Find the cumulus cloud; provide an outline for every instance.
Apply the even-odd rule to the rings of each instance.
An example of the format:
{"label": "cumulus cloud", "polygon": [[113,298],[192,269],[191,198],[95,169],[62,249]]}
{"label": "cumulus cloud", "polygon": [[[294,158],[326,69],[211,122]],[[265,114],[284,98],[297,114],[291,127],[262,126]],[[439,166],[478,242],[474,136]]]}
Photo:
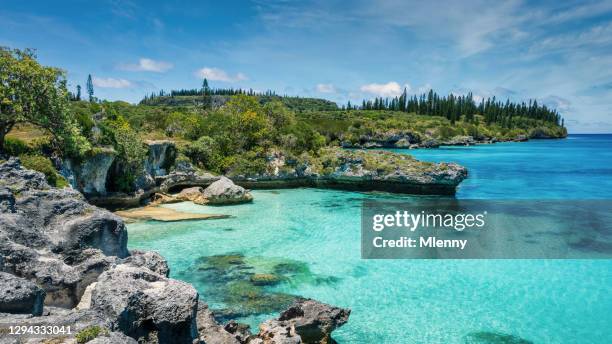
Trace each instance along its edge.
{"label": "cumulus cloud", "polygon": [[196,76],[203,79],[205,78],[212,81],[234,82],[246,80],[248,79],[247,76],[242,73],[238,73],[234,75],[231,75],[221,69],[215,68],[205,67],[196,71]]}
{"label": "cumulus cloud", "polygon": [[336,89],[334,85],[332,84],[317,84],[316,87],[316,91],[322,93],[336,93]]}
{"label": "cumulus cloud", "polygon": [[102,88],[128,88],[133,86],[133,85],[130,81],[125,79],[109,78],[100,78],[94,77],[92,80],[94,86]]}
{"label": "cumulus cloud", "polygon": [[144,71],[162,73],[168,70],[173,68],[173,64],[168,62],[162,61],[157,61],[152,59],[146,58],[140,58],[137,64],[125,64],[120,66],[120,69],[130,71]]}
{"label": "cumulus cloud", "polygon": [[367,84],[361,86],[360,89],[363,92],[383,97],[390,97],[397,96],[401,94],[403,90],[399,83],[393,81],[383,84],[379,84],[375,83]]}

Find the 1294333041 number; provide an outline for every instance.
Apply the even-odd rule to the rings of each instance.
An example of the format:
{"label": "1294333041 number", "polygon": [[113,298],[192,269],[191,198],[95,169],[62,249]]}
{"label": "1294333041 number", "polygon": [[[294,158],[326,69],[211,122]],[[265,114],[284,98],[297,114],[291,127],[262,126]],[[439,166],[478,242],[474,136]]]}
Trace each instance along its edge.
{"label": "1294333041 number", "polygon": [[74,329],[69,325],[34,324],[4,324],[0,323],[0,338],[13,337],[43,338],[62,336],[72,336]]}

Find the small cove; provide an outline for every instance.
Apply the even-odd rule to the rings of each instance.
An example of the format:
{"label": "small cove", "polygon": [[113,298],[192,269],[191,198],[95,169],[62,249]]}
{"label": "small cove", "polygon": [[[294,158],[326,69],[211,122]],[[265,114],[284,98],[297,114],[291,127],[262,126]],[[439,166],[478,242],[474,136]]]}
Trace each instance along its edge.
{"label": "small cove", "polygon": [[[276,309],[296,295],[314,298],[332,304],[353,309],[349,323],[333,334],[338,343],[463,343],[466,334],[483,331],[508,333],[539,343],[595,343],[611,341],[606,319],[612,304],[612,262],[589,260],[438,261],[418,260],[360,260],[360,209],[363,198],[388,199],[419,199],[414,196],[336,191],[303,188],[284,190],[255,190],[253,204],[214,208],[184,203],[165,205],[173,209],[201,213],[220,213],[232,216],[226,219],[169,223],[145,222],[129,224],[129,247],[156,250],[169,260],[172,277],[192,283],[213,309],[233,309],[221,315],[254,325],[276,313]],[[612,195],[612,136],[571,135],[567,140],[551,140],[464,147],[448,147],[430,150],[405,151],[419,159],[431,161],[455,161],[469,168],[471,177],[462,183],[456,197],[466,199],[610,199]],[[247,274],[264,274],[275,273],[283,278],[279,283],[255,287],[246,281]]]}

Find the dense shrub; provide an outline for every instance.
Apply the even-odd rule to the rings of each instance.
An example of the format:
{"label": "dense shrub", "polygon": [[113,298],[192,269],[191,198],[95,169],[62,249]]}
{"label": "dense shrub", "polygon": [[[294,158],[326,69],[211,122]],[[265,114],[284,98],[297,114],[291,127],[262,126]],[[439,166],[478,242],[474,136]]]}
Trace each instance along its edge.
{"label": "dense shrub", "polygon": [[25,168],[35,170],[43,173],[46,177],[48,183],[52,186],[62,188],[68,186],[66,179],[57,172],[49,158],[43,156],[37,155],[21,155],[20,158],[22,164]]}

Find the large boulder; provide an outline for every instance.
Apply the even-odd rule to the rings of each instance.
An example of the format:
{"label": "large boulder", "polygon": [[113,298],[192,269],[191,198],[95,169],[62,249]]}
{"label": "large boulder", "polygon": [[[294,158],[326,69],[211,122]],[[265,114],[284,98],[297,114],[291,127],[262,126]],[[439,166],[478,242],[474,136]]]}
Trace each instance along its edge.
{"label": "large boulder", "polygon": [[122,264],[103,273],[98,279],[91,298],[91,309],[102,313],[113,323],[113,327],[139,341],[166,343],[190,343],[198,337],[197,333],[196,318],[198,302],[198,293],[191,285],[164,277],[145,268]]}
{"label": "large boulder", "polygon": [[208,200],[208,204],[216,205],[235,204],[249,202],[253,200],[253,198],[250,192],[244,188],[233,183],[229,178],[223,176],[206,188],[203,193],[204,197]]}
{"label": "large boulder", "polygon": [[195,186],[197,187],[186,188],[180,191],[175,197],[177,199],[181,201],[190,201],[196,204],[204,205],[209,202],[204,194],[204,189],[201,187]]}
{"label": "large boulder", "polygon": [[299,299],[276,319],[266,321],[260,325],[260,331],[257,337],[265,343],[279,343],[288,344],[292,343],[319,344],[325,344],[332,343],[331,334],[334,330],[343,325],[347,322],[350,315],[350,310],[332,306],[310,299]]}
{"label": "large boulder", "polygon": [[45,296],[45,291],[33,283],[29,281],[4,272],[0,272],[0,313],[13,313],[24,314],[41,315],[43,310],[43,304]]}

